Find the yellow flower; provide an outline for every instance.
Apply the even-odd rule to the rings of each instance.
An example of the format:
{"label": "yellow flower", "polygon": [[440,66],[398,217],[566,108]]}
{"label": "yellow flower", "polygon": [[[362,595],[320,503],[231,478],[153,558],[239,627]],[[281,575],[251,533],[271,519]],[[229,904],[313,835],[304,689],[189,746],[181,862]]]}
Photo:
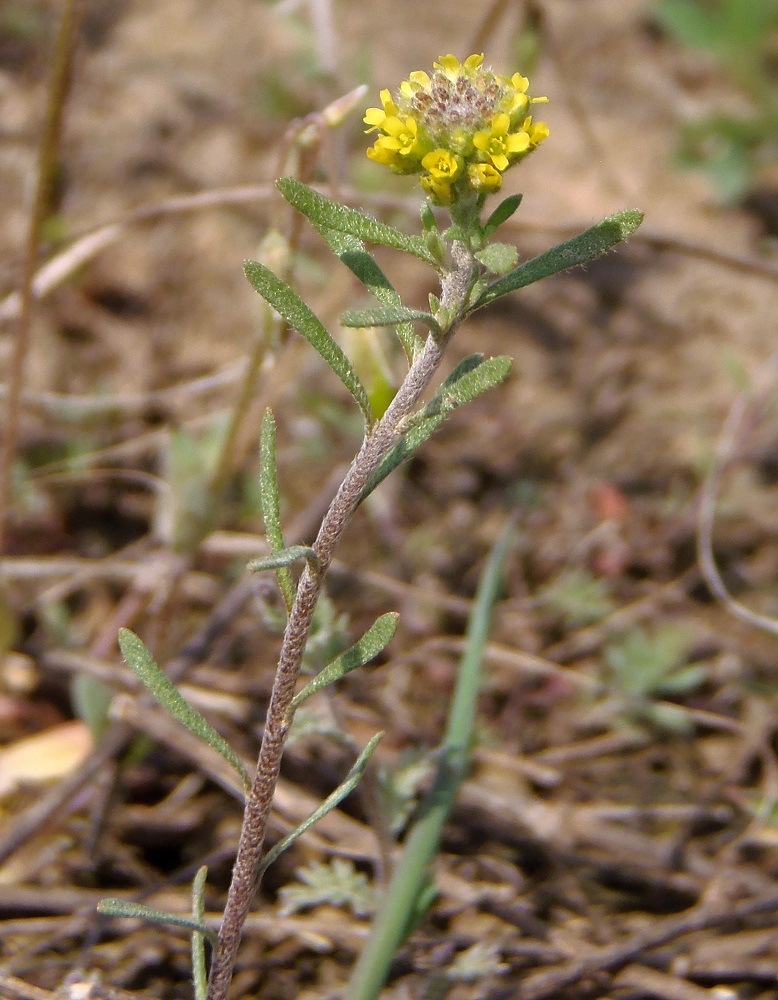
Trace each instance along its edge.
{"label": "yellow flower", "polygon": [[387,148],[377,143],[367,150],[367,156],[375,162],[393,169],[399,166],[399,154],[395,151]]}
{"label": "yellow flower", "polygon": [[367,134],[381,128],[388,117],[397,115],[398,110],[391,98],[390,90],[386,89],[380,91],[380,97],[383,105],[383,109],[373,108],[368,108],[363,121],[371,127],[364,131]]}
{"label": "yellow flower", "polygon": [[485,153],[495,168],[501,172],[505,171],[509,165],[509,155],[514,155],[526,151],[530,144],[530,137],[526,132],[510,133],[511,120],[509,115],[505,113],[495,115],[490,129],[478,132],[473,138],[475,148]]}
{"label": "yellow flower", "polygon": [[456,158],[448,151],[443,149],[437,149],[424,156],[421,162],[423,167],[427,170],[434,179],[440,181],[452,181],[458,174],[460,169],[460,165]]}
{"label": "yellow flower", "polygon": [[442,205],[449,205],[453,200],[453,192],[451,184],[446,181],[437,179],[430,174],[421,177],[420,182],[422,187],[435,203]]}
{"label": "yellow flower", "polygon": [[461,75],[461,71],[464,70],[468,73],[476,70],[484,60],[484,54],[475,54],[471,55],[465,60],[464,64],[460,64],[458,59],[449,53],[448,55],[439,57],[439,61],[433,64],[434,68],[441,71],[451,80],[455,80]]}
{"label": "yellow flower", "polygon": [[376,141],[376,145],[388,149],[393,150],[404,156],[408,156],[417,150],[419,141],[418,132],[418,125],[415,119],[407,116],[404,120],[396,116],[386,117],[382,127],[386,135],[381,137]]}
{"label": "yellow flower", "polygon": [[528,117],[523,125],[523,129],[529,137],[529,148],[532,149],[536,148],[538,144],[549,136],[550,132],[549,128],[546,123],[542,122],[532,123],[532,118]]}
{"label": "yellow flower", "polygon": [[476,191],[493,192],[499,190],[502,184],[502,174],[490,164],[484,163],[478,163],[470,166],[468,173],[471,187]]}
{"label": "yellow flower", "polygon": [[364,119],[368,132],[378,132],[368,157],[398,173],[418,173],[423,187],[431,199],[438,204],[451,204],[483,197],[502,186],[501,174],[525,156],[547,137],[549,128],[543,123],[533,123],[528,111],[531,104],[547,100],[529,96],[529,80],[519,73],[504,77],[483,66],[483,54],[473,53],[461,63],[453,54],[441,55],[431,72],[413,71],[394,94],[385,89],[380,92],[382,108],[369,108]]}
{"label": "yellow flower", "polygon": [[408,80],[402,82],[400,89],[404,96],[411,98],[420,90],[430,87],[430,77],[426,72],[420,71],[415,71],[410,74]]}

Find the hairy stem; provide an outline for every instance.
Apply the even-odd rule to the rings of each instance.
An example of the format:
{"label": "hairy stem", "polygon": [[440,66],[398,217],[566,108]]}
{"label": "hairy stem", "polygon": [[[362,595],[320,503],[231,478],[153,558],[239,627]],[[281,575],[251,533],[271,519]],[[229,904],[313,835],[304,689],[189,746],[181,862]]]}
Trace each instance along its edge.
{"label": "hairy stem", "polygon": [[219,947],[214,957],[209,980],[208,1000],[226,1000],[243,926],[258,884],[258,876],[266,830],[284,747],[291,723],[290,708],[315,607],[338,542],[358,506],[364,489],[381,462],[400,438],[402,422],[410,413],[439,367],[445,347],[455,330],[472,274],[473,262],[469,254],[455,246],[453,256],[454,266],[443,282],[442,306],[448,306],[454,318],[442,337],[429,337],[422,352],[413,364],[393,401],[382,418],[367,434],[323,520],[313,547],[319,559],[318,569],[305,566],[284,636],[266,720],[254,783],[247,799],[235,865],[219,936]]}

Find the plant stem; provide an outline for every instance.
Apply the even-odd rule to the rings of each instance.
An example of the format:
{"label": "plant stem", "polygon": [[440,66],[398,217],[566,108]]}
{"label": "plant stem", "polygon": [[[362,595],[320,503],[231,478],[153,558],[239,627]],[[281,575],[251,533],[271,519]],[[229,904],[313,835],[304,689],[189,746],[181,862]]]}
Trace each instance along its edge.
{"label": "plant stem", "polygon": [[428,338],[424,348],[409,370],[393,401],[382,418],[367,434],[323,520],[313,547],[320,561],[317,569],[305,566],[285,631],[268,710],[255,778],[246,803],[237,855],[219,936],[219,947],[214,957],[209,980],[208,1000],[226,1000],[244,922],[259,882],[258,874],[266,830],[284,747],[291,724],[290,708],[315,607],[338,542],[359,504],[363,491],[381,462],[401,437],[403,424],[440,365],[445,347],[458,326],[473,272],[473,259],[461,244],[455,244],[452,252],[453,268],[443,279],[442,304],[454,318],[441,336]]}

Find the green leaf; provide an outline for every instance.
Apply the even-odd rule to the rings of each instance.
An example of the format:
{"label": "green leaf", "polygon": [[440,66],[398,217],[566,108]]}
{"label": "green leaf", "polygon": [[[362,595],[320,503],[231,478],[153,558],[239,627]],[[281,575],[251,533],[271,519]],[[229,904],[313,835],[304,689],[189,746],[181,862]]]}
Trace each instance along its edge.
{"label": "green leaf", "polygon": [[420,218],[424,231],[430,231],[436,229],[435,215],[430,202],[425,199],[420,206]]}
{"label": "green leaf", "polygon": [[[330,228],[314,220],[310,220],[330,248],[375,297],[378,301],[387,306],[402,306],[402,300],[373,257],[366,251],[364,243],[356,237]],[[417,336],[411,323],[403,323],[395,328],[402,345],[410,364],[423,345],[423,340]]]}
{"label": "green leaf", "polygon": [[513,194],[504,199],[491,214],[483,227],[484,236],[488,238],[506,221],[516,212],[522,200],[522,194]]}
{"label": "green leaf", "polygon": [[509,356],[496,356],[481,361],[478,365],[460,373],[456,380],[446,380],[425,408],[425,413],[436,416],[439,412],[447,415],[451,410],[471,401],[484,392],[498,384],[505,379],[511,370],[512,360]]}
{"label": "green leaf", "polygon": [[215,932],[203,924],[190,918],[164,911],[157,910],[142,904],[115,898],[107,898],[100,901],[97,906],[97,911],[102,914],[124,918],[141,919],[151,922],[182,927],[188,930],[197,932],[207,939],[214,947],[218,947],[218,938]]}
{"label": "green leaf", "polygon": [[377,745],[383,737],[384,733],[380,731],[369,741],[343,781],[320,805],[310,816],[266,853],[259,868],[259,876],[263,874],[271,864],[301,836],[317,822],[338,806],[343,799],[353,791],[359,782],[366,768],[370,758]]}
{"label": "green leaf", "polygon": [[297,545],[290,546],[268,556],[249,561],[248,568],[251,572],[258,572],[285,567],[304,561],[313,569],[317,571],[319,564],[318,557],[314,549],[308,546]]}
{"label": "green leaf", "polygon": [[481,250],[475,253],[476,258],[491,274],[498,275],[506,274],[515,267],[518,259],[518,251],[516,247],[510,244],[496,242],[488,244]]}
{"label": "green leaf", "polygon": [[257,292],[293,327],[314,347],[343,383],[357,403],[369,426],[374,422],[366,392],[346,355],[333,339],[321,322],[296,293],[271,271],[259,262],[247,261],[244,265],[244,271],[248,279]]}
{"label": "green leaf", "polygon": [[625,239],[638,228],[643,218],[642,212],[635,210],[627,210],[607,218],[578,236],[558,245],[521,265],[501,279],[490,285],[469,311],[467,315],[509,293],[529,285],[541,279],[594,259]]}
{"label": "green leaf", "polygon": [[238,773],[246,790],[251,787],[251,781],[243,763],[227,742],[198,711],[188,704],[173,684],[155,662],[148,649],[139,637],[129,629],[123,628],[119,630],[118,641],[124,659],[153,696],[173,717],[220,754]]}
{"label": "green leaf", "polygon": [[469,761],[476,707],[481,686],[481,667],[488,638],[492,614],[500,592],[503,563],[512,544],[513,533],[510,525],[495,545],[480,579],[473,610],[468,623],[465,652],[457,674],[456,688],[451,704],[436,777],[405,840],[402,853],[395,867],[389,884],[382,893],[381,908],[371,928],[370,935],[353,971],[349,984],[343,994],[343,1000],[374,1000],[379,994],[398,950],[429,900],[429,868],[439,849],[441,832],[448,819],[461,782],[466,773]]}
{"label": "green leaf", "polygon": [[399,306],[388,306],[362,310],[347,310],[341,314],[340,321],[344,326],[352,328],[386,326],[393,326],[404,323],[421,322],[428,326],[434,333],[440,334],[440,327],[434,316],[427,312],[398,305]]}
{"label": "green leaf", "polygon": [[399,615],[391,612],[380,616],[360,640],[333,660],[304,688],[294,698],[291,706],[293,710],[305,700],[326,686],[342,678],[352,671],[364,665],[384,650],[395,634]]}
{"label": "green leaf", "polygon": [[511,359],[506,356],[499,356],[485,360],[478,354],[464,359],[444,382],[430,402],[414,416],[412,426],[382,462],[365,488],[361,497],[362,501],[400,464],[414,453],[431,435],[453,409],[475,398],[504,379],[510,371]]}
{"label": "green leaf", "polygon": [[292,177],[285,177],[277,181],[277,186],[286,200],[313,222],[364,240],[369,243],[375,243],[391,247],[414,255],[438,270],[438,263],[428,250],[423,239],[417,236],[407,235],[356,210],[329,199]]}
{"label": "green leaf", "polygon": [[[279,493],[277,479],[275,422],[271,409],[266,409],[262,422],[260,452],[260,502],[267,540],[272,554],[276,555],[286,548],[280,521]],[[277,580],[288,612],[291,612],[295,597],[295,587],[292,576],[287,566],[279,566],[276,570]]]}
{"label": "green leaf", "polygon": [[[194,990],[195,1000],[206,1000],[207,992],[207,975],[204,942],[205,938],[201,930],[192,930],[191,946]],[[192,919],[198,926],[204,926],[205,907],[204,902],[204,891],[208,870],[206,866],[202,866],[195,875],[192,886]]]}

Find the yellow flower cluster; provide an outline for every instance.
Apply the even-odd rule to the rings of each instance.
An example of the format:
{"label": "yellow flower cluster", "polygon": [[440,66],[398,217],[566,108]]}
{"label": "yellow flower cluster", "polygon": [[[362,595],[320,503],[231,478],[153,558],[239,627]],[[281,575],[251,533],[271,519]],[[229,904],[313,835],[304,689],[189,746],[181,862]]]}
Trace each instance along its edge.
{"label": "yellow flower cluster", "polygon": [[483,54],[472,54],[461,64],[452,54],[440,57],[431,74],[421,71],[411,73],[393,97],[388,89],[380,92],[382,107],[368,109],[363,121],[370,127],[365,131],[380,133],[367,153],[368,157],[398,173],[408,174],[421,173],[421,185],[434,203],[444,205],[501,189],[503,172],[523,158],[549,135],[546,123],[533,121],[529,112],[531,104],[546,102],[546,97],[528,97],[529,80],[517,73],[510,78],[496,74],[482,66]]}

